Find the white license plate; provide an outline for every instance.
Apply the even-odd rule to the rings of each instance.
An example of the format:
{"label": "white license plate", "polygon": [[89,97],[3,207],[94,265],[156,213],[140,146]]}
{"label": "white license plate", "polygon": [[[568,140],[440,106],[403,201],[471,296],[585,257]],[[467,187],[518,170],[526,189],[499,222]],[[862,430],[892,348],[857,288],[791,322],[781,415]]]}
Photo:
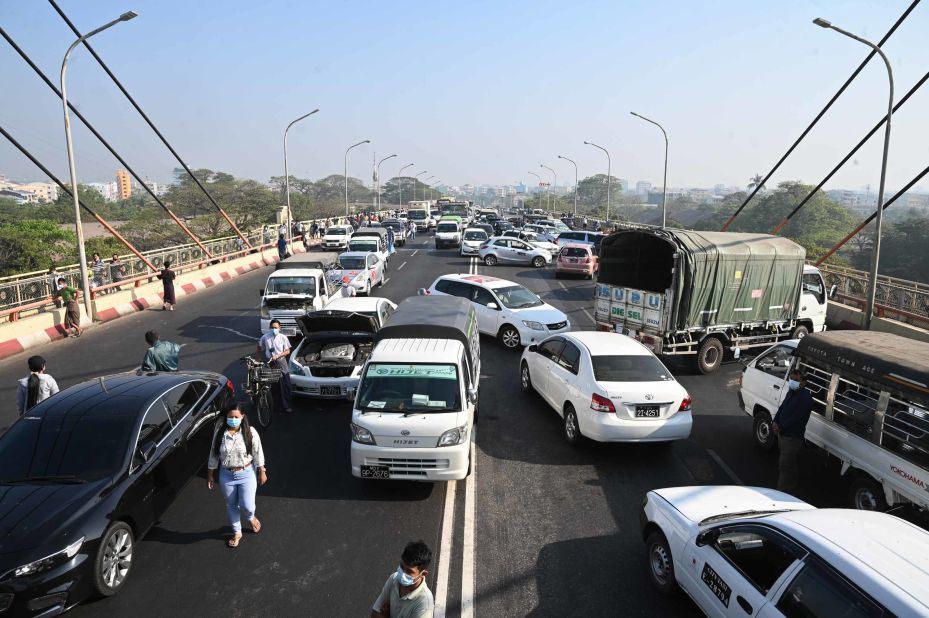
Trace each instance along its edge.
{"label": "white license plate", "polygon": [[635,413],[635,418],[658,418],[660,415],[659,406],[636,406]]}
{"label": "white license plate", "polygon": [[338,396],[342,394],[342,390],[340,386],[320,386],[320,394],[323,396]]}

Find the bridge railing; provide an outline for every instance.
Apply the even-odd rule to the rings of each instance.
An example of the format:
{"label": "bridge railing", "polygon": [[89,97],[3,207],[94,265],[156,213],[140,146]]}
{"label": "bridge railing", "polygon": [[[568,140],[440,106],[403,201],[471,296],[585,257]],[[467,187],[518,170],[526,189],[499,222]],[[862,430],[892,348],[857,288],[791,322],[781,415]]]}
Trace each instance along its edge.
{"label": "bridge railing", "polygon": [[[891,277],[878,275],[875,303],[878,314],[886,314],[895,319],[923,327],[929,324],[929,284],[922,283]],[[838,266],[824,264],[819,267],[828,287],[836,285],[836,296],[852,304],[863,306],[867,297],[869,278],[869,272]]]}

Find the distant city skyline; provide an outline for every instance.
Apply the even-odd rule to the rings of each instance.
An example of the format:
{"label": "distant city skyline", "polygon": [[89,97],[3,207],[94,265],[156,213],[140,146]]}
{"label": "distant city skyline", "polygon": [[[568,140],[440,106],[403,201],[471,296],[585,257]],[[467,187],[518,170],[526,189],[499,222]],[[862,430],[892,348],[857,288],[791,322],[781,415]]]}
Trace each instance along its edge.
{"label": "distant city skyline", "polygon": [[[744,186],[754,174],[765,174],[867,53],[864,46],[810,24],[817,15],[876,40],[882,36],[909,3],[904,0],[868,3],[792,0],[749,3],[599,2],[584,4],[479,1],[424,10],[417,2],[311,5],[299,3],[132,2],[64,0],[60,4],[80,29],[88,30],[133,7],[140,17],[95,37],[94,46],[192,168],[205,167],[264,182],[282,173],[281,136],[288,121],[319,106],[320,113],[290,131],[291,174],[310,179],[341,173],[344,148],[361,139],[373,140],[349,156],[349,174],[368,181],[374,153],[400,155],[380,170],[387,179],[409,161],[452,184],[512,184],[543,163],[557,169],[561,187],[574,170],[556,156],[574,158],[581,178],[607,171],[602,153],[582,144],[588,139],[611,150],[613,176],[660,185],[663,145],[658,129],[628,115],[631,109],[662,121],[671,137],[668,187]],[[172,181],[173,159],[86,52],[78,48],[69,69],[69,96],[142,176],[160,183]],[[875,124],[886,101],[886,75],[874,60],[768,184],[795,179],[814,184]],[[2,46],[0,76],[6,88],[0,123],[64,180],[67,176],[60,103],[8,46]],[[56,83],[62,54],[74,37],[46,3],[5,3],[0,10],[4,28]],[[902,186],[927,164],[926,93],[920,91],[894,118],[887,186]],[[919,6],[885,46],[894,68],[899,98],[929,67],[929,7]],[[80,182],[109,182],[117,164],[79,123],[74,124]],[[877,186],[881,140],[878,134],[825,188]],[[40,172],[5,141],[0,143],[0,168],[11,178],[45,181]]]}

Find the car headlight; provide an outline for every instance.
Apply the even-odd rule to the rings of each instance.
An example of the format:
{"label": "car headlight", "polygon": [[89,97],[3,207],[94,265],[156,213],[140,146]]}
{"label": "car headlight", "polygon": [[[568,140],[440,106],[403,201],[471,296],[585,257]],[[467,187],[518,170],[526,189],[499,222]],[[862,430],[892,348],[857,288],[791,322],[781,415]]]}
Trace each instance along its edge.
{"label": "car headlight", "polygon": [[438,447],[459,445],[466,441],[468,433],[468,424],[451,429],[443,433],[440,438],[438,443]]}
{"label": "car headlight", "polygon": [[362,444],[376,445],[374,438],[370,431],[353,423],[351,425],[352,437],[352,441]]}
{"label": "car headlight", "polygon": [[545,330],[545,326],[541,323],[536,321],[528,321],[524,320],[523,323],[526,327],[532,330],[538,330],[540,331]]}
{"label": "car headlight", "polygon": [[266,304],[262,303],[260,306],[260,317],[264,319],[270,319],[270,312],[268,307]]}
{"label": "car headlight", "polygon": [[360,273],[355,277],[355,281],[360,282],[364,279],[364,273]]}
{"label": "car headlight", "polygon": [[13,577],[22,577],[34,575],[48,570],[73,558],[80,549],[86,537],[81,537],[80,539],[60,550],[52,554],[40,559],[20,566],[14,569]]}

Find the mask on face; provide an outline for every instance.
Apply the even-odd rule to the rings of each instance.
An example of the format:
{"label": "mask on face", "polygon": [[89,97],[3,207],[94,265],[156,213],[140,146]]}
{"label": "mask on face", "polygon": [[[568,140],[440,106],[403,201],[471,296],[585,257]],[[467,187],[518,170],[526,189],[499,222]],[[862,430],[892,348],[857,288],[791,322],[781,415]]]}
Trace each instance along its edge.
{"label": "mask on face", "polygon": [[403,586],[412,586],[415,582],[415,578],[403,571],[402,567],[398,566],[397,572],[398,574],[398,582]]}
{"label": "mask on face", "polygon": [[280,333],[280,329],[276,327],[272,327],[271,329],[271,333],[275,336],[276,336]]}
{"label": "mask on face", "polygon": [[226,421],[227,425],[231,428],[239,428],[242,419],[237,417],[227,417]]}
{"label": "mask on face", "polygon": [[799,389],[800,387],[800,382],[796,380],[790,379],[788,381],[788,387],[791,391],[795,391]]}

